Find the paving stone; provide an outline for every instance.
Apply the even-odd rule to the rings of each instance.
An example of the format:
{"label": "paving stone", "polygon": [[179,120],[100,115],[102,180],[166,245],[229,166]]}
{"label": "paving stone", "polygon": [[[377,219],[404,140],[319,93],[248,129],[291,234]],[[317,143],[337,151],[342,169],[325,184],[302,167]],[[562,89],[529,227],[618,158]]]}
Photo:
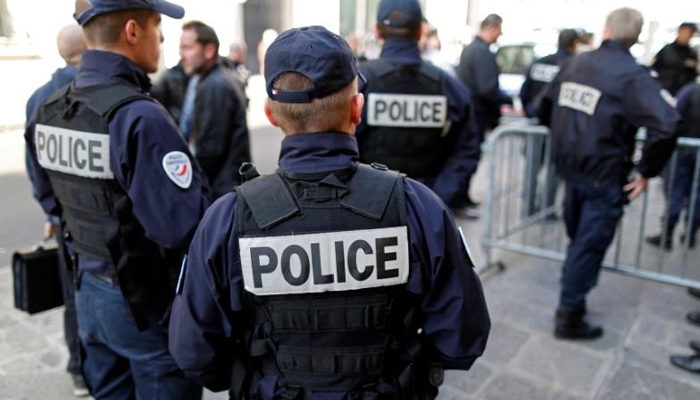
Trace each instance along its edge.
{"label": "paving stone", "polygon": [[443,386],[463,394],[474,394],[482,387],[492,374],[492,371],[481,362],[481,359],[476,362],[469,371],[449,370],[445,372],[445,382]]}
{"label": "paving stone", "polygon": [[684,321],[687,312],[698,308],[698,302],[689,296],[685,290],[681,288],[664,285],[653,285],[647,292],[641,307],[647,313],[668,321],[673,322]]}
{"label": "paving stone", "polygon": [[5,331],[5,340],[12,349],[15,354],[42,350],[46,345],[46,341],[43,336],[36,331],[23,325],[18,325]]}
{"label": "paving stone", "polygon": [[543,309],[530,306],[521,302],[506,300],[505,301],[497,302],[489,305],[490,314],[493,322],[503,322],[521,329],[550,335],[553,330],[553,324],[554,308]]}
{"label": "paving stone", "polygon": [[448,387],[441,387],[437,396],[437,400],[469,400],[470,398],[463,393],[459,392],[453,390]]}
{"label": "paving stone", "polygon": [[694,387],[661,375],[627,364],[623,364],[615,374],[606,389],[601,399],[606,400],[671,400],[700,399],[700,388]]}
{"label": "paving stone", "polygon": [[8,315],[0,315],[0,331],[2,331],[15,326],[19,323],[18,322],[17,320]]}
{"label": "paving stone", "polygon": [[492,325],[487,347],[482,357],[477,362],[482,361],[494,366],[500,366],[507,363],[514,358],[523,345],[531,335],[525,331],[507,323],[499,322],[494,322]]}
{"label": "paving stone", "polygon": [[[620,332],[604,324],[604,335],[600,338],[596,340],[586,341],[579,341],[569,342],[571,343],[584,348],[605,353],[611,350],[621,347],[626,337]],[[589,321],[596,323],[600,323],[599,319],[595,318],[595,316],[591,316]]]}
{"label": "paving stone", "polygon": [[504,374],[498,376],[491,381],[480,395],[479,398],[485,400],[504,400],[508,399],[527,400],[569,400],[582,399],[579,397],[559,391],[547,385],[536,385],[523,378],[509,374]]}
{"label": "paving stone", "polygon": [[571,342],[556,341],[547,337],[539,337],[534,340],[529,341],[521,351],[512,365],[523,375],[531,376],[545,382],[549,382],[556,386],[567,388],[568,392],[583,395],[592,395],[605,375],[609,362],[604,358],[583,349]]}
{"label": "paving stone", "polygon": [[43,354],[39,359],[42,364],[49,369],[55,369],[64,367],[67,363],[67,349],[64,353],[59,349],[55,348]]}
{"label": "paving stone", "polygon": [[640,306],[647,291],[648,282],[630,277],[608,272],[601,273],[598,286],[591,291],[588,297],[588,305],[590,309],[599,309],[603,310],[612,308],[617,309],[635,309]]}

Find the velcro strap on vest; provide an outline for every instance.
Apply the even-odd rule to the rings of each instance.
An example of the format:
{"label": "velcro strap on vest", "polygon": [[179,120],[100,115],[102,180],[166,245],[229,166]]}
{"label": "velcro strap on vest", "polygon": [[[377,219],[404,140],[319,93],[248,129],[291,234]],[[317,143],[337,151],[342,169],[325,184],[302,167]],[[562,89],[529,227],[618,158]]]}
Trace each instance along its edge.
{"label": "velcro strap on vest", "polygon": [[258,226],[262,229],[272,226],[290,217],[298,212],[299,208],[289,189],[278,174],[274,174],[268,176],[257,178],[237,187],[237,191],[245,201],[251,212]]}
{"label": "velcro strap on vest", "polygon": [[308,332],[324,332],[375,329],[383,328],[386,323],[387,306],[385,302],[367,305],[353,305],[341,307],[313,308],[315,309],[287,307],[281,304],[275,306],[270,319],[263,306],[255,310],[254,321],[260,323],[270,321],[275,331],[280,332],[285,331]]}
{"label": "velcro strap on vest", "polygon": [[[396,185],[396,181],[400,178],[400,173],[393,171],[382,171],[360,163],[352,179],[351,192],[341,199],[341,205],[371,219],[380,220],[384,213],[391,198],[392,193]],[[381,181],[393,181],[393,184],[380,184]]]}
{"label": "velcro strap on vest", "polygon": [[149,96],[136,88],[128,85],[113,85],[81,89],[75,88],[74,84],[71,84],[70,97],[85,104],[90,109],[97,114],[103,117],[108,117],[112,112],[128,102],[139,99],[152,100]]}
{"label": "velcro strap on vest", "polygon": [[315,348],[312,355],[308,349],[291,349],[284,347],[279,348],[277,354],[277,364],[281,372],[293,374],[334,375],[377,375],[382,372],[384,353],[383,346],[369,346],[367,347],[343,348]]}

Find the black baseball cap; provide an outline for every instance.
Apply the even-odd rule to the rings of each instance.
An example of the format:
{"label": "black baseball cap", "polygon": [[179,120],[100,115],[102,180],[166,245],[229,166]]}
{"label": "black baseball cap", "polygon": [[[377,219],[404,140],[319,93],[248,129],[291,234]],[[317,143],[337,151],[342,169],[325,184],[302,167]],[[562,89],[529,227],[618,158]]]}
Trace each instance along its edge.
{"label": "black baseball cap", "polygon": [[[270,98],[279,102],[288,103],[307,103],[334,93],[347,86],[358,76],[357,63],[355,56],[347,43],[344,39],[321,26],[310,26],[308,27],[294,28],[281,33],[268,48],[265,56],[264,69],[267,93]],[[273,88],[274,81],[279,75],[286,72],[295,72],[305,76],[313,82],[313,88],[291,91],[284,91]]]}
{"label": "black baseball cap", "polygon": [[400,28],[407,27],[414,27],[420,25],[423,17],[420,5],[417,0],[382,0],[378,6],[377,19],[378,23],[387,26]]}
{"label": "black baseball cap", "polygon": [[117,11],[137,9],[149,9],[175,19],[181,19],[185,13],[184,9],[180,6],[170,2],[161,0],[76,0],[76,7],[74,15],[75,20],[82,26],[86,25],[93,17],[103,14]]}

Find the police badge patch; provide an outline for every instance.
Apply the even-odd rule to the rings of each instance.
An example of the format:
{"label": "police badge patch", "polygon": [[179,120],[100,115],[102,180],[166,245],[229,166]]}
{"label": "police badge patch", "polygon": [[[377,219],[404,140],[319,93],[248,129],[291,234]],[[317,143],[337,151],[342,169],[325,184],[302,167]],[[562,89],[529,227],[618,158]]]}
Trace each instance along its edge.
{"label": "police badge patch", "polygon": [[190,187],[192,180],[192,165],[190,159],[185,153],[178,151],[173,151],[164,156],[162,164],[166,174],[171,181],[181,188],[186,189]]}

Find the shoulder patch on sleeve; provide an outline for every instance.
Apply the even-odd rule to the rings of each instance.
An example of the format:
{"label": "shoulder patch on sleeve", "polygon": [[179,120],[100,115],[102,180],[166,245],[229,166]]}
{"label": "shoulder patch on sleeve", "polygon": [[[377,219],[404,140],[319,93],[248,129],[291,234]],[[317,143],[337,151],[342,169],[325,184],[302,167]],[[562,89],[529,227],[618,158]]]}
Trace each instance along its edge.
{"label": "shoulder patch on sleeve", "polygon": [[172,151],[165,155],[162,162],[163,168],[168,178],[179,187],[183,189],[188,189],[191,184],[193,175],[192,164],[187,154],[180,151]]}

